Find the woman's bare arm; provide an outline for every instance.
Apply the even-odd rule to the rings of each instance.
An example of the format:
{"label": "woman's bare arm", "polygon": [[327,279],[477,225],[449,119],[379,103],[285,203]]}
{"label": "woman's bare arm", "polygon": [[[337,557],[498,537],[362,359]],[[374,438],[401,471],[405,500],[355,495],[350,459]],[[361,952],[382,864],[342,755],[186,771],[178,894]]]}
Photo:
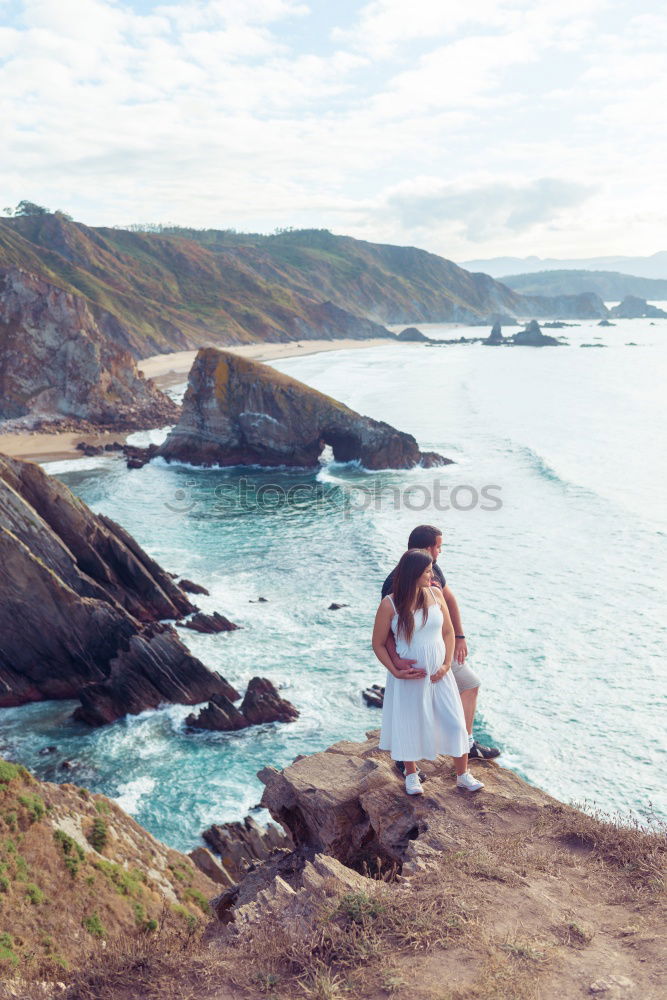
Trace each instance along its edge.
{"label": "woman's bare arm", "polygon": [[416,669],[412,666],[402,669],[395,666],[387,646],[391,635],[391,623],[394,612],[392,605],[388,598],[384,598],[379,605],[376,615],[372,639],[372,647],[376,656],[391,674],[400,679],[417,679],[425,677],[425,671]]}

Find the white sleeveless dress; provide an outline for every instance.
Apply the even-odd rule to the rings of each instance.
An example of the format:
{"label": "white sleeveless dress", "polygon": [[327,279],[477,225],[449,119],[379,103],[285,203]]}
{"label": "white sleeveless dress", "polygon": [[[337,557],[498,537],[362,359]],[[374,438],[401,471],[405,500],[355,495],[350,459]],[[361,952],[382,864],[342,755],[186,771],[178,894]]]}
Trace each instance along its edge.
{"label": "white sleeveless dress", "polygon": [[[414,613],[415,625],[413,635],[409,643],[398,632],[398,614],[394,613],[391,624],[398,655],[403,658],[417,660],[415,666],[426,671],[427,676],[421,679],[398,679],[388,671],[383,706],[382,723],[379,748],[390,751],[392,759],[405,761],[432,760],[441,753],[457,757],[467,753],[469,744],[462,704],[451,668],[439,682],[431,682],[430,675],[438,671],[445,661],[446,649],[442,634],[443,614],[438,602],[428,606],[428,615],[425,622],[422,608]],[[393,598],[388,597],[395,609]]]}

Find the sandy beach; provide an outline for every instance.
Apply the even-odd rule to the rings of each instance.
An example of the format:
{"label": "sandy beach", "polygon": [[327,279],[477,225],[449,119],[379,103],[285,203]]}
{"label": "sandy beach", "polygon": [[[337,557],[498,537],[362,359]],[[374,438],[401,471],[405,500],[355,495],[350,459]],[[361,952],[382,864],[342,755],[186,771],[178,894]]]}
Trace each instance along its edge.
{"label": "sandy beach", "polygon": [[[27,431],[22,433],[0,434],[0,454],[40,462],[83,457],[83,453],[77,450],[76,445],[83,441],[97,445],[118,441],[124,443],[128,435],[112,431],[95,434],[88,433],[68,432],[51,434]],[[252,360],[268,362],[293,356],[299,356],[328,351],[356,349],[373,347],[394,342],[386,338],[376,338],[365,340],[342,339],[334,340],[309,340],[296,342],[264,343],[245,345],[224,345],[224,349]],[[196,349],[152,356],[138,361],[138,368],[162,389],[185,381],[196,355]]]}
{"label": "sandy beach", "polygon": [[[310,340],[294,342],[264,343],[225,346],[224,350],[255,361],[269,362],[293,356],[305,356],[311,354],[337,350],[367,348],[394,342],[386,338],[376,338],[366,340],[348,339],[326,340]],[[186,379],[198,351],[192,350],[152,356],[138,362],[138,366],[147,378],[152,378],[160,388],[180,383]]]}

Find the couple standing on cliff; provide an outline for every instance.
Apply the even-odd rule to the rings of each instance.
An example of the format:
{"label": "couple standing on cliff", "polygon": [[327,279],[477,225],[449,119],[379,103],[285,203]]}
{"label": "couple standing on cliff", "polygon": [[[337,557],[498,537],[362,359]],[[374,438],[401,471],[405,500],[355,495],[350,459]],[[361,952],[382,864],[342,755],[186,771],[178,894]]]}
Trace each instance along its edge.
{"label": "couple standing on cliff", "polygon": [[468,759],[491,759],[499,755],[499,749],[479,745],[473,738],[473,723],[480,680],[465,663],[467,648],[457,603],[436,560],[442,548],[442,531],[430,525],[420,525],[410,533],[407,550],[383,584],[381,601],[376,615],[372,643],[374,652],[389,673],[384,696],[380,749],[389,750],[404,776],[407,794],[423,794],[422,783],[424,776],[417,768],[417,761],[447,754],[454,758],[457,787],[473,792],[485,787],[468,770]]}

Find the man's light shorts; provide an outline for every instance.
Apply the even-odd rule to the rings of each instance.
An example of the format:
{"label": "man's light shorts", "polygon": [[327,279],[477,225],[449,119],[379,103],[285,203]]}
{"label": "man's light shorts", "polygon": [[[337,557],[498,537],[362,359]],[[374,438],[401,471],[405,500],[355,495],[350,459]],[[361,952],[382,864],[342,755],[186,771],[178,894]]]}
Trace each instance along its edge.
{"label": "man's light shorts", "polygon": [[459,693],[479,687],[481,683],[480,679],[476,673],[468,666],[464,663],[462,664],[454,663],[452,666],[452,672],[458,688]]}

